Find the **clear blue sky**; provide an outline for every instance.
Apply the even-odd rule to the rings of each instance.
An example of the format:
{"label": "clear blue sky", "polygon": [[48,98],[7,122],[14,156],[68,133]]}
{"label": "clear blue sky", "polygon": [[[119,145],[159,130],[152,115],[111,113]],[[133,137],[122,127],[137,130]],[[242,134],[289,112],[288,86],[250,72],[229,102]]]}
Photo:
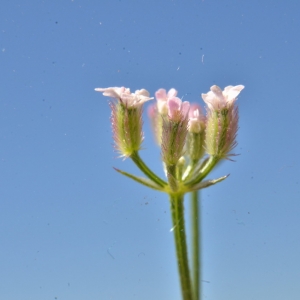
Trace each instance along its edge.
{"label": "clear blue sky", "polygon": [[[85,1],[81,0],[31,1],[3,0],[1,4],[0,19],[0,281],[1,299],[10,300],[140,300],[165,299],[180,300],[180,293],[168,201],[165,195],[145,188],[114,172],[113,166],[139,174],[131,162],[119,160],[113,151],[107,99],[93,89],[97,87],[124,86],[134,89],[147,88],[153,96],[156,89],[174,87],[185,100],[202,103],[200,94],[208,91],[210,86],[216,84],[220,86],[243,84],[245,88],[239,97],[240,121],[236,162],[225,162],[211,174],[210,179],[231,173],[227,180],[202,192],[204,300],[298,300],[300,293],[300,217],[299,154],[300,70],[299,1],[263,1],[164,0],[160,1]],[[142,156],[154,170],[162,174],[158,149],[154,146],[149,123],[145,115],[144,128],[146,137]]]}

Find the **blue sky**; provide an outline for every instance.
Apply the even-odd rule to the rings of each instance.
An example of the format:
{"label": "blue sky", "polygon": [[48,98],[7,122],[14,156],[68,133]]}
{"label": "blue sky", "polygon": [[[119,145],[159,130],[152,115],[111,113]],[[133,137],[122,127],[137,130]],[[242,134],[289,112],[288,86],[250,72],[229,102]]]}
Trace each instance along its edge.
{"label": "blue sky", "polygon": [[[194,1],[92,1],[65,0],[61,1],[3,1],[0,13],[0,231],[0,282],[1,297],[6,300],[97,299],[181,299],[167,196],[145,188],[116,173],[113,166],[139,174],[130,161],[122,161],[113,150],[109,118],[110,112],[107,99],[93,89],[97,87],[126,86],[135,89],[146,88],[153,95],[158,88],[176,88],[183,99],[203,104],[199,94],[206,93],[213,84],[221,86],[244,84],[245,88],[238,99],[240,119],[236,162],[224,162],[211,174],[210,179],[231,173],[227,180],[201,192],[203,232],[203,299],[258,300],[299,299],[300,254],[300,193],[298,169],[300,165],[299,116],[300,106],[298,89],[300,74],[299,2],[295,1]],[[154,144],[149,122],[145,115],[145,150],[140,154],[154,170],[162,174],[159,151]]]}

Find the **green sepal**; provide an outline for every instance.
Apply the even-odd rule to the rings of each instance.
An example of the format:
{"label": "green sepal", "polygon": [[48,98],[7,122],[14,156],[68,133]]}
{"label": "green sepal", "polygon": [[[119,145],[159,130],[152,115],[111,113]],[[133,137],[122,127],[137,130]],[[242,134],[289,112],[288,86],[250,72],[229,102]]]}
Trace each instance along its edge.
{"label": "green sepal", "polygon": [[166,191],[161,187],[156,184],[151,180],[147,178],[141,177],[136,176],[121,170],[114,168],[115,170],[123,175],[128,177],[134,180],[139,183],[156,190],[164,192]]}

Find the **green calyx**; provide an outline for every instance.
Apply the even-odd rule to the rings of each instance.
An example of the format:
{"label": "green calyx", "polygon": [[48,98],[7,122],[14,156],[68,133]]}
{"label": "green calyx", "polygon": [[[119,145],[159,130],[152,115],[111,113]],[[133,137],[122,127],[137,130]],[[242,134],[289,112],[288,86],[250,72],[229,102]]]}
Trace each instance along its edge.
{"label": "green calyx", "polygon": [[142,108],[138,106],[139,107],[129,107],[120,102],[112,104],[112,120],[114,136],[115,143],[118,150],[123,156],[128,157],[134,152],[140,150],[142,142],[143,137],[142,130]]}

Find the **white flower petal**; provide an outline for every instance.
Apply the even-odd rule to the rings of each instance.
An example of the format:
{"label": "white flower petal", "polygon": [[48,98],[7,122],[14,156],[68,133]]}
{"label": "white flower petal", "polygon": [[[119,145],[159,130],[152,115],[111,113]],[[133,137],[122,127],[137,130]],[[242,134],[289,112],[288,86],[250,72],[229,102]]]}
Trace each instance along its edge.
{"label": "white flower petal", "polygon": [[107,88],[96,88],[95,90],[103,93],[104,96],[107,96],[112,97],[117,99],[125,104],[130,107],[132,106],[136,106],[141,105],[145,102],[149,100],[154,99],[149,97],[149,93],[148,91],[144,89],[138,90],[134,93],[130,93],[130,89],[129,88],[121,87],[111,87]]}
{"label": "white flower petal", "polygon": [[135,94],[140,95],[147,97],[149,97],[150,94],[149,93],[146,89],[143,89],[135,91]]}
{"label": "white flower petal", "polygon": [[176,89],[172,88],[168,91],[167,96],[168,98],[172,98],[177,96],[177,92],[178,93]]}
{"label": "white flower petal", "polygon": [[210,88],[212,90],[206,94],[202,94],[202,97],[204,101],[209,106],[207,107],[211,110],[216,110],[231,106],[236,100],[236,98],[244,87],[243,85],[233,86],[226,86],[223,92],[222,91],[218,86],[215,85]]}
{"label": "white flower petal", "polygon": [[236,98],[244,87],[243,85],[240,85],[236,86],[229,86],[225,87],[225,88],[223,93],[229,103],[232,103]]}
{"label": "white flower petal", "polygon": [[120,98],[120,92],[121,88],[117,87],[111,87],[109,88],[96,88],[95,91],[102,92],[104,96],[107,96],[115,98]]}
{"label": "white flower petal", "polygon": [[215,99],[215,94],[211,91],[206,94],[201,94],[202,98],[206,104],[207,104],[210,109],[212,109],[214,107]]}

